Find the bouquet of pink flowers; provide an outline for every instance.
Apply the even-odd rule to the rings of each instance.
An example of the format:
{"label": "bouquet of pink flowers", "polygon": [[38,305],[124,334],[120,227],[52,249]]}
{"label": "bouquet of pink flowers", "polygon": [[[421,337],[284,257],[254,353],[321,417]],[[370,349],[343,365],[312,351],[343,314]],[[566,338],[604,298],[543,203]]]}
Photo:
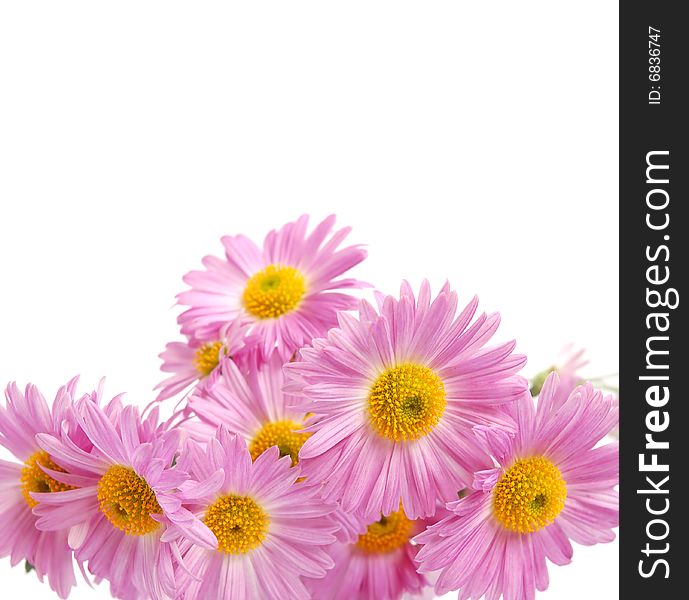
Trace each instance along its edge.
{"label": "bouquet of pink flowers", "polygon": [[[612,541],[618,520],[618,443],[599,444],[618,424],[617,400],[575,377],[578,354],[559,375],[555,370],[531,388],[520,372],[526,357],[514,353],[515,343],[489,345],[500,321],[499,314],[477,314],[478,298],[462,308],[448,283],[434,295],[427,281],[416,290],[403,281],[398,295],[375,294],[375,304],[351,294],[369,285],[345,274],[367,256],[360,246],[341,247],[350,229],[333,230],[335,219],[330,216],[309,232],[307,216],[267,234],[262,248],[242,235],[223,237],[225,257],[205,256],[202,269],[184,276],[188,288],[177,296],[185,310],[177,317],[185,341],[169,342],[161,356],[165,374],[157,397],[143,412],[118,397],[105,399],[102,388],[79,396],[76,377],[59,389],[51,408],[35,386],[7,385],[5,406],[0,406],[0,442],[19,462],[0,461],[0,517],[8,525],[0,542],[0,556],[10,556],[13,565],[24,560],[64,599],[76,583],[73,558],[86,579],[107,580],[114,598],[194,600],[397,599],[458,590],[459,599],[529,600],[548,586],[547,560],[560,566],[571,562],[571,540],[586,545]],[[160,408],[179,398],[169,418],[160,419]]]}

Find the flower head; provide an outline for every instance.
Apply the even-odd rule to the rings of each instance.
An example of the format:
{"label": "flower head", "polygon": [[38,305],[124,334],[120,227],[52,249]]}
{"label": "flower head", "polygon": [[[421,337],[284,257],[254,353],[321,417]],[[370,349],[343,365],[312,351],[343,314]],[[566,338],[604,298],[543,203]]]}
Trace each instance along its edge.
{"label": "flower head", "polygon": [[210,530],[217,539],[217,550],[199,546],[172,526],[165,538],[178,539],[185,567],[179,571],[179,595],[186,600],[215,597],[231,600],[244,600],[248,598],[288,598],[297,600],[310,598],[301,577],[322,577],[334,563],[324,549],[335,541],[334,533],[339,526],[329,517],[335,507],[317,498],[317,488],[298,482],[300,466],[292,467],[289,457],[280,458],[277,447],[270,448],[253,461],[244,440],[220,427],[216,437],[210,440],[205,450],[191,439],[187,443],[179,462],[199,483],[188,482],[181,487],[183,502]]}
{"label": "flower head", "polygon": [[241,360],[247,361],[251,358],[248,354],[242,351],[245,347],[245,338],[247,327],[236,321],[224,332],[215,339],[204,341],[192,338],[184,342],[170,342],[159,356],[163,361],[161,371],[173,374],[157,385],[155,389],[161,389],[156,400],[161,401],[174,396],[192,387],[200,394],[218,378],[224,358],[228,358],[234,361]]}
{"label": "flower head", "polygon": [[67,543],[68,529],[64,526],[52,531],[40,531],[35,528],[36,518],[31,510],[39,504],[33,496],[33,492],[42,492],[45,497],[73,487],[64,479],[69,477],[58,458],[42,449],[35,440],[36,434],[65,435],[73,434],[76,426],[69,413],[77,383],[76,377],[59,389],[51,410],[39,390],[34,385],[28,385],[24,393],[12,382],[5,390],[6,406],[0,406],[0,444],[9,450],[20,462],[18,463],[0,460],[0,519],[5,525],[0,542],[0,557],[10,556],[13,566],[21,560],[27,560],[35,569],[40,579],[46,576],[52,589],[62,598],[66,598],[76,582],[73,569],[72,552]]}
{"label": "flower head", "polygon": [[470,484],[475,464],[490,464],[470,429],[475,425],[513,428],[512,420],[503,416],[500,407],[517,399],[526,388],[526,381],[515,375],[524,363],[524,357],[512,354],[514,342],[489,349],[484,346],[499,325],[499,315],[481,315],[471,324],[478,303],[476,298],[457,316],[457,295],[446,285],[432,302],[428,281],[423,283],[417,300],[408,284],[403,283],[400,298],[379,296],[378,312],[368,302],[362,302],[358,319],[346,313],[339,313],[339,327],[330,331],[327,338],[314,340],[312,348],[301,349],[300,359],[284,366],[290,381],[287,390],[304,398],[303,410],[313,412],[318,419],[307,429],[313,433],[301,449],[300,459],[308,479],[324,483],[324,498],[340,502],[343,510],[356,513],[371,522],[398,509],[401,500],[410,519],[433,515],[439,498],[446,502],[457,498],[458,491]]}
{"label": "flower head", "polygon": [[308,216],[304,215],[295,221],[267,234],[262,250],[244,236],[227,236],[222,239],[226,254],[225,260],[210,256],[202,259],[206,270],[189,272],[183,280],[192,288],[178,295],[179,303],[190,307],[179,316],[182,333],[198,340],[215,340],[222,329],[237,320],[249,326],[247,332],[256,341],[255,348],[260,360],[266,360],[275,349],[285,361],[299,348],[337,324],[336,311],[350,309],[355,305],[355,298],[336,290],[361,288],[364,284],[352,278],[336,279],[364,259],[367,253],[357,245],[338,249],[350,228],[341,229],[328,237],[335,221],[335,216],[327,217],[307,236]]}
{"label": "flower head", "polygon": [[528,600],[534,598],[536,589],[543,591],[548,585],[546,559],[558,565],[569,563],[572,555],[570,540],[586,545],[612,541],[618,520],[618,497],[614,488],[618,480],[618,444],[596,445],[616,425],[618,414],[617,403],[612,396],[605,397],[589,384],[578,387],[565,400],[559,392],[558,377],[554,372],[547,379],[540,394],[536,411],[530,395],[526,394],[510,409],[520,428],[515,434],[480,426],[475,428],[476,434],[490,449],[497,466],[476,472],[472,494],[447,506],[453,513],[415,538],[423,547],[417,556],[421,572],[441,570],[436,586],[437,594],[460,588],[460,598],[499,597],[501,593],[506,600]]}
{"label": "flower head", "polygon": [[310,434],[301,430],[305,427],[306,413],[294,405],[296,400],[282,391],[284,379],[281,360],[276,354],[265,365],[244,375],[230,360],[223,366],[222,373],[212,385],[207,387],[203,394],[193,394],[189,401],[189,407],[201,420],[206,439],[213,435],[218,426],[223,425],[231,432],[240,434],[246,442],[253,460],[272,446],[277,446],[281,456],[290,456],[293,464],[297,463],[300,449]]}
{"label": "flower head", "polygon": [[172,466],[178,448],[179,431],[164,432],[158,425],[155,411],[142,422],[136,408],[131,406],[122,407],[118,397],[102,408],[96,394],[77,401],[74,410],[75,419],[94,447],[91,452],[84,452],[63,435],[39,434],[36,441],[73,475],[66,482],[77,488],[52,494],[38,493],[31,494],[38,503],[34,510],[39,518],[36,524],[39,529],[70,528],[69,541],[79,561],[89,561],[89,570],[99,579],[109,579],[112,593],[115,597],[136,598],[145,595],[161,600],[173,595],[175,590],[171,549],[161,541],[162,534],[170,523],[184,529],[188,536],[212,547],[215,541],[205,527],[180,505],[175,490],[187,477],[186,473]]}

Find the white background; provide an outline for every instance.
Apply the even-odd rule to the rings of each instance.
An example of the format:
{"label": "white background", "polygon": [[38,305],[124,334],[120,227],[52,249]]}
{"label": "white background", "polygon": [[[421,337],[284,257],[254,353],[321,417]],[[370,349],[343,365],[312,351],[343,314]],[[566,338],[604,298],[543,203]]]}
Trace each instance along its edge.
{"label": "white background", "polygon": [[[617,3],[586,0],[573,4],[543,2],[247,3],[243,5],[130,2],[2,3],[0,18],[0,381],[36,382],[49,396],[72,375],[81,372],[84,391],[106,374],[108,392],[130,391],[129,400],[146,405],[160,376],[158,354],[176,335],[174,295],[183,288],[180,276],[199,265],[203,254],[221,252],[220,235],[243,232],[258,241],[270,229],[305,212],[319,218],[336,211],[340,223],[353,226],[352,242],[368,243],[370,256],[355,274],[392,293],[404,277],[416,284],[428,276],[436,290],[447,277],[466,301],[478,292],[484,309],[502,312],[501,339],[517,338],[519,350],[529,355],[527,376],[549,365],[562,344],[572,341],[589,349],[591,375],[618,371]],[[576,547],[572,565],[551,568],[551,587],[541,598],[617,598],[617,542],[591,548]],[[52,599],[49,589],[0,560],[2,595]],[[94,592],[82,584],[72,598],[107,598],[106,588]]]}

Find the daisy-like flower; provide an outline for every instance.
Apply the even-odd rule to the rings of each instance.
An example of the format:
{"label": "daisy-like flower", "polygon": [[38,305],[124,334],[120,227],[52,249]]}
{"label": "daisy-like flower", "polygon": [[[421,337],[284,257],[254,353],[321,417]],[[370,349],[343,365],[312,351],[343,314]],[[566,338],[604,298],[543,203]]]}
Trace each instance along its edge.
{"label": "daisy-like flower", "polygon": [[300,350],[301,360],[284,365],[290,380],[287,391],[304,396],[303,410],[315,413],[318,419],[308,428],[313,434],[303,445],[299,456],[308,480],[323,482],[324,499],[340,502],[343,509],[373,521],[398,509],[401,500],[409,519],[434,515],[437,498],[446,502],[456,499],[458,491],[470,484],[475,464],[491,464],[472,433],[473,425],[515,426],[500,410],[500,406],[515,400],[526,390],[526,381],[515,375],[525,361],[523,356],[512,354],[513,342],[490,349],[483,347],[499,325],[499,315],[481,315],[471,324],[478,302],[476,298],[456,317],[457,295],[446,285],[432,302],[428,281],[422,284],[418,301],[406,281],[402,286],[400,299],[379,296],[379,313],[365,301],[361,303],[359,319],[347,313],[339,313],[339,327],[330,331],[326,339],[314,340],[313,347]]}
{"label": "daisy-like flower", "polygon": [[516,600],[533,600],[536,589],[543,592],[548,586],[547,559],[558,565],[569,564],[573,551],[569,539],[584,545],[613,541],[613,529],[618,523],[618,495],[614,488],[618,481],[618,443],[595,446],[617,423],[618,405],[612,396],[605,397],[589,384],[577,388],[563,401],[558,393],[558,375],[550,374],[539,396],[537,411],[530,395],[526,394],[511,410],[520,427],[515,435],[483,427],[476,427],[476,434],[489,447],[498,467],[477,471],[471,495],[446,506],[454,513],[415,538],[423,547],[417,555],[421,572],[442,570],[435,587],[438,594],[459,589],[459,599],[478,598]]}
{"label": "daisy-like flower", "polygon": [[327,217],[307,236],[308,216],[304,215],[296,221],[268,234],[261,249],[243,235],[222,237],[226,255],[225,260],[209,255],[202,260],[206,270],[189,272],[183,279],[192,288],[178,295],[179,303],[190,307],[178,317],[182,333],[199,340],[217,339],[218,331],[236,320],[249,325],[248,333],[259,340],[257,351],[261,360],[267,359],[276,347],[283,360],[287,360],[296,350],[336,324],[336,311],[351,309],[356,303],[354,298],[337,290],[360,288],[365,285],[352,278],[336,279],[364,259],[367,253],[359,245],[337,249],[348,233],[350,228],[341,229],[328,237],[335,222],[335,216]]}
{"label": "daisy-like flower", "polygon": [[27,560],[35,569],[40,580],[47,576],[50,587],[62,598],[67,598],[71,588],[76,582],[73,569],[72,552],[67,543],[68,531],[64,526],[50,532],[40,531],[35,528],[36,518],[31,510],[39,503],[30,493],[43,491],[46,496],[56,492],[72,489],[69,484],[57,479],[56,473],[66,474],[64,469],[54,456],[44,451],[35,441],[35,435],[40,433],[58,435],[64,430],[73,431],[74,423],[70,424],[69,408],[72,403],[77,380],[73,379],[58,391],[51,412],[44,398],[35,386],[29,384],[23,394],[13,382],[5,389],[6,407],[0,406],[0,444],[6,448],[21,462],[17,463],[0,460],[0,521],[5,524],[0,541],[0,557],[9,556],[13,566],[22,560]]}
{"label": "daisy-like flower", "polygon": [[186,473],[172,467],[178,445],[179,431],[162,432],[156,424],[154,415],[142,422],[135,407],[129,406],[122,408],[117,397],[105,408],[100,407],[96,396],[87,396],[75,404],[74,416],[93,446],[90,454],[78,448],[65,436],[42,434],[35,436],[41,447],[72,474],[69,482],[79,488],[57,493],[31,495],[39,503],[33,510],[39,517],[36,526],[40,529],[49,530],[70,527],[69,542],[78,561],[88,561],[90,570],[98,580],[108,579],[113,596],[130,599],[148,596],[156,600],[163,600],[174,596],[173,549],[160,540],[167,524],[173,523],[198,543],[211,548],[215,546],[215,540],[208,530],[184,508],[175,493],[178,486],[188,478]]}
{"label": "daisy-like flower", "polygon": [[292,467],[289,457],[280,458],[277,447],[272,447],[253,461],[243,439],[221,428],[204,450],[196,442],[189,440],[180,459],[180,466],[188,470],[199,484],[187,483],[182,486],[183,501],[205,524],[217,538],[217,550],[212,550],[198,546],[171,527],[164,538],[178,539],[185,567],[178,571],[179,595],[186,600],[207,599],[240,600],[265,598],[306,599],[310,597],[301,577],[322,577],[334,564],[324,549],[335,541],[334,533],[338,526],[329,516],[335,506],[324,503],[317,495],[317,487],[298,483],[299,466]]}
{"label": "daisy-like flower", "polygon": [[307,584],[313,595],[313,600],[400,600],[405,594],[418,596],[425,593],[426,597],[432,598],[432,588],[425,576],[418,573],[414,560],[419,547],[411,543],[411,538],[423,529],[423,522],[409,520],[402,508],[365,527],[363,532],[352,544],[338,543],[328,549],[336,565],[321,579],[308,580]]}
{"label": "daisy-like flower", "polygon": [[284,381],[282,360],[275,354],[263,366],[244,375],[232,361],[224,359],[221,376],[201,394],[194,393],[189,400],[189,407],[201,420],[202,428],[196,428],[202,439],[210,438],[221,424],[231,432],[242,435],[254,460],[270,447],[277,446],[281,456],[291,456],[293,466],[297,463],[300,449],[310,434],[302,431],[305,425],[306,413],[294,405],[296,401],[282,391]]}
{"label": "daisy-like flower", "polygon": [[156,401],[164,400],[187,390],[193,386],[202,394],[207,386],[212,386],[219,373],[222,359],[229,357],[236,362],[239,358],[246,358],[242,352],[245,346],[246,326],[241,326],[240,322],[236,321],[229,327],[228,331],[220,336],[218,340],[201,341],[193,338],[185,342],[170,342],[159,356],[163,361],[161,371],[173,374],[155,387],[160,390]]}
{"label": "daisy-like flower", "polygon": [[161,389],[156,400],[161,401],[172,397],[196,384],[206,384],[210,378],[212,380],[224,352],[222,342],[218,341],[204,343],[194,340],[190,340],[186,342],[169,342],[166,346],[164,351],[159,356],[163,362],[160,370],[174,374],[157,385],[155,389]]}

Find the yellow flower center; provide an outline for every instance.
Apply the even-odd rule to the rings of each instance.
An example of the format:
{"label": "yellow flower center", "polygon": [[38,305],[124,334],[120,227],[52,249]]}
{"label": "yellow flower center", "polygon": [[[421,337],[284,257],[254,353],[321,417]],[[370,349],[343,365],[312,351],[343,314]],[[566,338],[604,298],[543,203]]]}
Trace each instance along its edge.
{"label": "yellow flower center", "polygon": [[219,342],[207,343],[202,346],[196,351],[194,359],[194,365],[202,377],[207,377],[218,366],[220,358],[220,354],[223,344]]}
{"label": "yellow flower center", "polygon": [[493,490],[493,512],[496,518],[505,528],[518,533],[529,533],[537,531],[551,524],[563,509],[567,493],[566,484],[558,468],[549,460],[541,456],[518,460],[502,475]]}
{"label": "yellow flower center", "polygon": [[377,378],[370,390],[368,407],[371,424],[374,430],[382,436],[397,442],[417,439],[427,434],[437,425],[445,410],[446,400],[444,384],[435,372],[428,367],[412,363],[407,363],[388,369]]}
{"label": "yellow flower center", "polygon": [[275,265],[270,265],[253,275],[248,281],[243,296],[243,303],[247,311],[252,315],[260,319],[275,319],[295,309],[306,293],[306,285],[304,276],[294,267]]}
{"label": "yellow flower center", "polygon": [[53,462],[47,452],[43,451],[37,451],[26,460],[25,465],[21,470],[20,481],[22,485],[22,494],[28,506],[32,508],[39,503],[30,496],[30,492],[44,493],[65,491],[75,489],[75,488],[66,484],[57,481],[43,471],[39,465],[52,470],[60,472],[67,472],[62,468]]}
{"label": "yellow flower center", "polygon": [[162,514],[163,512],[156,498],[155,493],[145,480],[136,473],[132,468],[113,464],[99,480],[97,487],[97,495],[101,510],[111,523],[126,534],[143,536],[154,531],[159,527],[159,523],[151,518],[150,514]]}
{"label": "yellow flower center", "polygon": [[403,510],[399,510],[390,514],[389,516],[383,516],[380,520],[369,525],[365,534],[360,535],[356,543],[356,547],[368,553],[386,553],[391,552],[405,545],[411,538],[413,522],[407,518]]}
{"label": "yellow flower center", "polygon": [[215,535],[218,541],[218,551],[228,554],[245,554],[261,545],[265,538],[268,531],[269,520],[268,516],[254,500],[247,496],[227,495],[221,497],[208,508],[203,522]]}
{"label": "yellow flower center", "polygon": [[281,457],[287,456],[291,457],[293,466],[298,463],[298,455],[302,446],[311,433],[299,433],[298,431],[304,427],[304,425],[291,420],[284,420],[282,421],[268,422],[262,426],[249,445],[249,450],[253,460],[254,460],[266,450],[274,446],[278,446]]}

